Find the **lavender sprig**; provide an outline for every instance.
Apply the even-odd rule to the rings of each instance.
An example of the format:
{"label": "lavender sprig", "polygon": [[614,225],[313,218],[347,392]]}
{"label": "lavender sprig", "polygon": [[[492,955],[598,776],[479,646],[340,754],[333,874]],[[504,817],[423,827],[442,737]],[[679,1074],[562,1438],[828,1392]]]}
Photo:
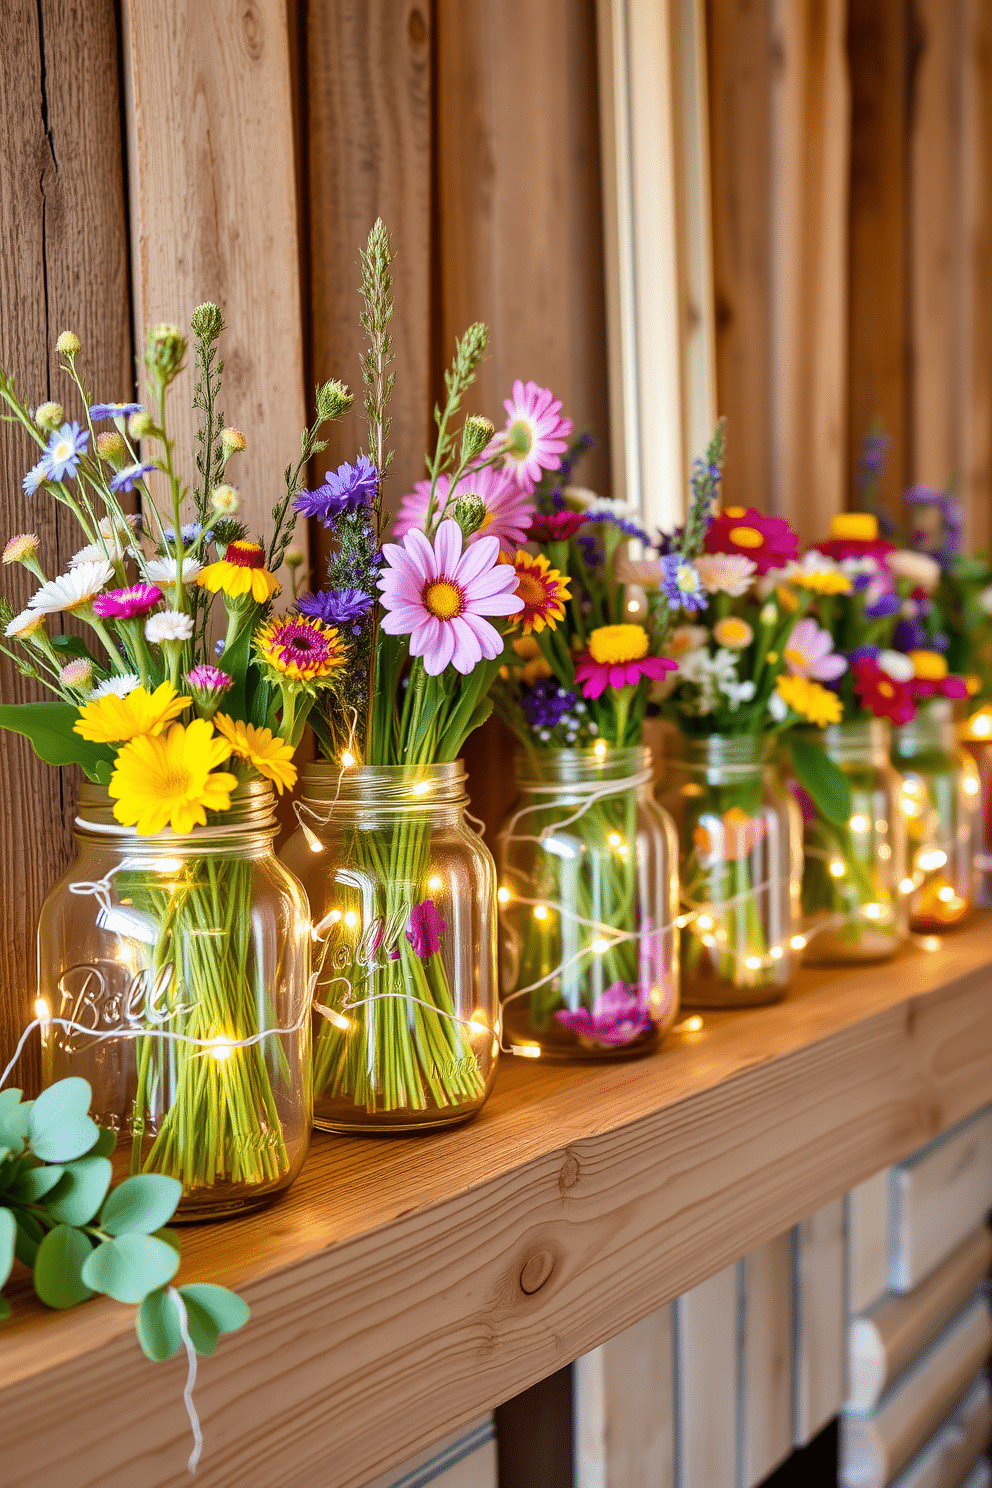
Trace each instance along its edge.
{"label": "lavender sprig", "polygon": [[381,530],[381,487],[394,453],[385,451],[392,421],[385,413],[395,381],[395,373],[386,371],[393,359],[392,339],[388,328],[393,315],[392,278],[389,269],[393,256],[389,235],[380,217],[370,231],[366,248],[361,251],[362,280],[361,293],[364,303],[361,324],[370,344],[361,357],[363,379],[367,389],[364,404],[369,426],[369,455],[379,472],[380,488],[375,507],[378,529]]}
{"label": "lavender sprig", "polygon": [[725,419],[720,418],[704,456],[694,462],[690,481],[692,496],[678,551],[683,558],[690,560],[695,558],[701,550],[713,508],[716,502],[725,453],[726,433]]}

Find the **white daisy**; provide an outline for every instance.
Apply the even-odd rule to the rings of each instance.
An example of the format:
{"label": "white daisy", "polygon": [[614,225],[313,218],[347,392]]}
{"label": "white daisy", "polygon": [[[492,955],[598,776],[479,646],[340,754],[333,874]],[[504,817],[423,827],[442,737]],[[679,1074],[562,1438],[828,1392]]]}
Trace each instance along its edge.
{"label": "white daisy", "polygon": [[45,583],[29,600],[29,608],[42,613],[72,612],[91,603],[93,599],[114,577],[113,565],[104,559],[82,562],[68,572]]}
{"label": "white daisy", "polygon": [[[174,586],[176,581],[177,565],[176,561],[157,558],[148,561],[146,565],[147,581],[163,588]],[[203,566],[196,558],[183,558],[182,569],[182,579],[184,587],[194,584]]]}
{"label": "white daisy", "polygon": [[934,558],[927,554],[910,550],[897,550],[888,555],[888,567],[896,579],[906,580],[915,588],[919,588],[931,593],[936,589],[940,581],[941,573],[940,565]]}
{"label": "white daisy", "polygon": [[876,665],[894,680],[904,683],[911,681],[915,675],[915,665],[909,656],[893,650],[883,649],[876,658]]}
{"label": "white daisy", "polygon": [[5,628],[5,637],[25,639],[44,625],[44,616],[36,610],[25,609],[11,619]]}
{"label": "white daisy", "polygon": [[141,685],[141,678],[134,674],[125,674],[107,678],[98,684],[90,696],[90,701],[112,695],[123,698],[127,696]]}
{"label": "white daisy", "polygon": [[193,622],[189,615],[174,611],[165,611],[152,614],[145,624],[144,633],[147,640],[153,644],[161,644],[165,642],[185,642],[192,638],[193,630]]}
{"label": "white daisy", "polygon": [[722,592],[734,597],[741,597],[750,586],[757,568],[753,561],[739,554],[700,554],[695,561],[696,570],[707,592],[713,594]]}
{"label": "white daisy", "polygon": [[72,555],[69,564],[70,571],[76,569],[83,563],[100,562],[108,559],[112,561],[120,561],[123,556],[122,548],[119,543],[108,540],[104,545],[93,543],[85,546]]}

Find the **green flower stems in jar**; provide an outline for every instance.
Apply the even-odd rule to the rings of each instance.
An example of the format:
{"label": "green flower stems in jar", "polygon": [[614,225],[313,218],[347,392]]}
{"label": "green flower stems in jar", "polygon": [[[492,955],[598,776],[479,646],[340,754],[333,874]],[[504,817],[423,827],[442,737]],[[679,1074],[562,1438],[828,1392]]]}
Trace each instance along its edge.
{"label": "green flower stems in jar", "polygon": [[[160,926],[150,965],[153,987],[167,986],[170,1009],[169,1030],[183,1037],[167,1040],[153,1034],[139,1039],[130,1172],[159,1172],[178,1178],[187,1193],[222,1182],[261,1185],[286,1173],[290,1165],[272,1082],[289,1078],[288,1062],[278,1035],[243,1046],[260,1032],[260,1011],[271,1003],[266,989],[259,985],[251,956],[252,926],[246,908],[252,901],[252,862],[206,857],[178,871],[182,876],[167,893],[136,872],[120,876],[118,882],[136,906],[144,906]],[[149,1148],[147,1134],[159,1101],[166,1107]]]}
{"label": "green flower stems in jar", "polygon": [[[367,877],[380,888],[381,900],[371,912],[356,899],[357,926],[362,925],[362,911],[381,917],[384,927],[401,926],[394,943],[377,946],[366,972],[367,988],[353,987],[354,1000],[349,995],[345,1025],[325,1019],[316,1037],[314,1055],[314,1094],[346,1095],[369,1112],[426,1109],[429,1096],[439,1108],[483,1098],[486,1088],[463,1021],[456,1017],[442,957],[438,952],[420,957],[405,933],[412,905],[429,899],[430,827],[401,817],[390,836],[388,852],[380,852],[374,833],[354,831],[348,861],[354,864],[356,878]],[[333,956],[337,941],[327,939],[319,976],[324,979],[329,954],[335,969],[363,972],[355,953],[362,939],[359,932],[346,956]],[[334,969],[326,983],[334,984]]]}

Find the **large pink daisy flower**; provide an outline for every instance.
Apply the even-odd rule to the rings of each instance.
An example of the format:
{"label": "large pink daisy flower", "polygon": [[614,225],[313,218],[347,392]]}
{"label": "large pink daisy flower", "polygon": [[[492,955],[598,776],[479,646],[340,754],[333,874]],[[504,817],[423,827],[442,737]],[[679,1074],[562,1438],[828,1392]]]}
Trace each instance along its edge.
{"label": "large pink daisy flower", "polygon": [[784,651],[786,666],[790,674],[820,681],[834,681],[847,670],[847,659],[833,651],[833,636],[808,616],[795,623]]}
{"label": "large pink daisy flower", "polygon": [[573,429],[572,419],[560,415],[561,400],[555,400],[551,390],[539,388],[535,382],[529,381],[525,384],[519,379],[513,383],[513,397],[503,401],[508,417],[506,428],[497,438],[497,445],[504,451],[505,469],[511,473],[519,486],[530,491],[541,478],[543,470],[560,469],[562,455],[567,450],[567,440]]}
{"label": "large pink daisy flower", "polygon": [[[504,469],[486,468],[470,470],[458,480],[453,497],[475,494],[482,498],[486,508],[486,516],[481,527],[465,540],[468,545],[483,537],[497,537],[504,552],[512,558],[526,540],[536,509],[528,491],[522,490],[512,475]],[[424,480],[416,482],[413,492],[403,497],[393,530],[396,537],[401,538],[414,528],[424,531],[430,492],[430,481]],[[442,475],[438,481],[434,517],[443,512],[450,498],[450,480]],[[448,515],[452,516],[452,507],[448,505]]]}
{"label": "large pink daisy flower", "polygon": [[455,520],[440,522],[433,544],[416,527],[406,532],[401,545],[385,543],[382,551],[387,564],[378,581],[386,614],[381,625],[386,634],[410,635],[410,655],[422,657],[426,673],[438,676],[450,662],[461,674],[469,674],[482,659],[493,660],[503,651],[503,636],[482,616],[515,614],[524,607],[516,592],[518,574],[512,565],[498,563],[500,548],[498,539],[488,535],[463,552],[462,533]]}

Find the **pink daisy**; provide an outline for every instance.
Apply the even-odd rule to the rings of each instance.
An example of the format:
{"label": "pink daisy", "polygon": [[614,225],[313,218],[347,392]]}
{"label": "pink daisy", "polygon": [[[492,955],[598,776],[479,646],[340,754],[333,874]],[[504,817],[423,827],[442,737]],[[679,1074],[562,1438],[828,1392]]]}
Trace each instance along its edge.
{"label": "pink daisy", "polygon": [[422,657],[427,675],[439,675],[450,662],[461,674],[469,674],[482,659],[493,660],[503,652],[503,636],[482,616],[516,614],[524,605],[516,593],[517,575],[514,566],[498,563],[500,547],[498,539],[488,535],[463,552],[462,533],[456,522],[447,519],[439,525],[433,544],[416,527],[405,534],[401,545],[385,544],[382,551],[387,565],[378,581],[386,614],[381,625],[386,634],[410,635],[410,655]]}
{"label": "pink daisy", "polygon": [[[470,470],[460,478],[454,490],[454,498],[471,494],[480,496],[486,506],[486,516],[480,528],[466,539],[467,546],[484,537],[497,537],[503,550],[512,558],[526,540],[535,511],[529,492],[523,491],[507,470],[485,467],[477,470]],[[402,499],[399,513],[394,524],[394,536],[401,538],[414,528],[424,531],[430,492],[430,481],[423,480],[416,483],[413,491]],[[448,507],[448,517],[452,515],[450,480],[442,476],[438,482],[434,513],[435,518]]]}
{"label": "pink daisy", "polygon": [[155,585],[139,583],[129,587],[112,590],[95,598],[93,602],[94,613],[101,618],[118,619],[130,619],[145,615],[163,599],[162,590]]}
{"label": "pink daisy", "polygon": [[847,660],[833,651],[833,638],[828,631],[819,627],[813,619],[807,617],[798,621],[792,629],[784,653],[787,669],[791,674],[823,682],[835,680],[847,670]]}
{"label": "pink daisy", "polygon": [[539,388],[535,382],[529,381],[525,384],[519,379],[513,383],[513,397],[503,401],[508,417],[506,429],[497,438],[497,446],[503,450],[506,470],[511,472],[518,485],[530,491],[541,478],[543,470],[555,470],[561,467],[561,456],[567,450],[567,440],[573,429],[572,419],[560,415],[561,400],[555,400],[551,390]]}
{"label": "pink daisy", "polygon": [[584,697],[591,700],[598,698],[608,686],[616,689],[638,685],[643,676],[658,681],[669,671],[678,670],[677,663],[667,658],[647,655],[650,637],[641,625],[622,624],[598,628],[589,634],[589,650],[578,657],[575,674],[576,682],[581,683]]}

